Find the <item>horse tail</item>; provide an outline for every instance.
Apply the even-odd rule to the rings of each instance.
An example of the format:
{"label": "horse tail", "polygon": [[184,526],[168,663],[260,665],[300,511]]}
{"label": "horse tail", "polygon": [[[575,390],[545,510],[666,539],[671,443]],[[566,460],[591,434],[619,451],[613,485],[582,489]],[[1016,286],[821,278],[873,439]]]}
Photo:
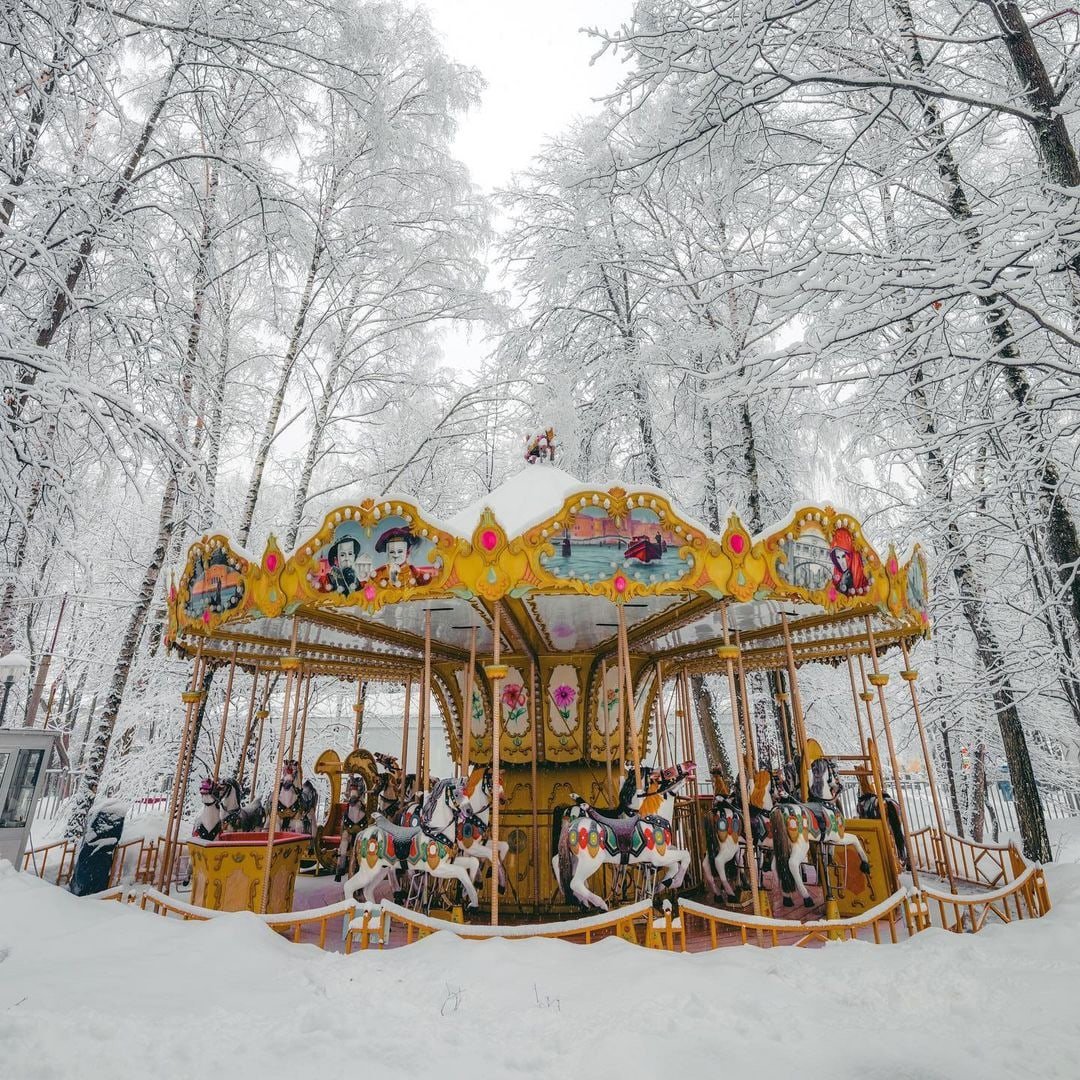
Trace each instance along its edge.
{"label": "horse tail", "polygon": [[890,799],[886,805],[886,810],[889,826],[892,833],[900,861],[902,865],[907,865],[907,856],[904,832],[897,803]]}
{"label": "horse tail", "polygon": [[564,827],[559,838],[557,852],[558,856],[559,882],[564,898],[568,903],[572,903],[576,900],[571,887],[571,881],[575,868],[575,858],[571,846],[571,831],[569,827]]}
{"label": "horse tail", "polygon": [[788,832],[785,811],[777,806],[770,815],[774,857],[781,886],[783,893],[790,893],[796,890],[796,883],[789,864],[792,851],[791,839]]}
{"label": "horse tail", "polygon": [[570,806],[561,804],[554,807],[552,812],[551,853],[553,857],[558,854],[562,828],[566,814],[570,810]]}

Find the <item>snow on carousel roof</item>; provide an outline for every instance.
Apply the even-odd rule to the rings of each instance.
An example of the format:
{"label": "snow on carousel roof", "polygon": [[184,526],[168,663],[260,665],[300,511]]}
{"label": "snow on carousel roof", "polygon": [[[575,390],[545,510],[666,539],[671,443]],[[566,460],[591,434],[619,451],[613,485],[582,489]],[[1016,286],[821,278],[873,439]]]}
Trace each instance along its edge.
{"label": "snow on carousel roof", "polygon": [[586,485],[570,474],[552,465],[539,464],[527,465],[490,492],[476,500],[445,521],[445,525],[460,536],[470,539],[479,523],[483,511],[489,507],[508,536],[516,536],[559,509],[570,495],[597,487],[606,487],[606,484]]}

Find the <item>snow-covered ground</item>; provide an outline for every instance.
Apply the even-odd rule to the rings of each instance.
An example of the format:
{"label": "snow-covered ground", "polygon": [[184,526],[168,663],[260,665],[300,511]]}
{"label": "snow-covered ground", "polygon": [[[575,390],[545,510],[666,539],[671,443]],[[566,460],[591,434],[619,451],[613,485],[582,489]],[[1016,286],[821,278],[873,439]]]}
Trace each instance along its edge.
{"label": "snow-covered ground", "polygon": [[0,1075],[6,1078],[249,1077],[467,1077],[686,1077],[916,1078],[1077,1077],[1080,1071],[1080,822],[1055,823],[1054,832],[1063,859],[1047,873],[1054,910],[1044,920],[990,928],[974,937],[928,931],[897,946],[844,943],[813,950],[732,948],[694,956],[656,953],[613,939],[587,947],[545,940],[474,943],[439,934],[403,950],[336,955],[283,941],[246,913],[185,925],[113,903],[82,900],[0,865]]}

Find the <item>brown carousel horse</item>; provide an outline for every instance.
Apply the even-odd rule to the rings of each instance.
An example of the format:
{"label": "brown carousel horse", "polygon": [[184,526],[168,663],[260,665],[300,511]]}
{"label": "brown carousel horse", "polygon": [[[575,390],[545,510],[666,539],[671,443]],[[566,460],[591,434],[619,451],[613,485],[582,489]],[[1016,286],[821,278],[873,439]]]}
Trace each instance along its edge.
{"label": "brown carousel horse", "polygon": [[[704,826],[707,853],[702,860],[703,876],[715,899],[733,899],[738,894],[735,885],[738,875],[737,855],[744,836],[744,816],[740,797],[729,792],[725,785],[721,785],[709,813],[705,815]],[[760,852],[768,834],[769,815],[773,809],[773,778],[769,769],[755,772],[749,795],[752,841],[756,851]],[[763,865],[759,854],[758,867]]]}

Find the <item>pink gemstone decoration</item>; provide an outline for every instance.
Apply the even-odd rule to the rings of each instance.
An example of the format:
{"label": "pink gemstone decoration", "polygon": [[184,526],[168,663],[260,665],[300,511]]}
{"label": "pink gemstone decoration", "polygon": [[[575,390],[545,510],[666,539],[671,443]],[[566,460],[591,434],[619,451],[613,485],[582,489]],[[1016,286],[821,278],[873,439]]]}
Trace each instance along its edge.
{"label": "pink gemstone decoration", "polygon": [[731,550],[736,554],[740,554],[744,551],[745,542],[743,536],[736,533],[731,536],[730,541]]}
{"label": "pink gemstone decoration", "polygon": [[892,575],[896,575],[898,567],[897,562],[895,558],[890,558],[888,565],[888,572]]}
{"label": "pink gemstone decoration", "polygon": [[487,529],[482,532],[480,538],[482,546],[488,551],[492,551],[496,546],[498,542],[498,535],[493,529]]}
{"label": "pink gemstone decoration", "polygon": [[274,572],[278,563],[278,559],[276,553],[271,553],[266,556],[266,566],[268,571]]}
{"label": "pink gemstone decoration", "polygon": [[838,595],[834,585],[830,585],[827,592],[828,598],[831,602],[836,600]]}
{"label": "pink gemstone decoration", "polygon": [[364,590],[364,598],[369,601],[374,601],[376,595],[376,590],[374,586],[368,583]]}
{"label": "pink gemstone decoration", "polygon": [[621,593],[625,592],[627,585],[627,580],[623,575],[619,574],[614,578],[614,587],[617,592]]}
{"label": "pink gemstone decoration", "polygon": [[209,609],[203,610],[202,616],[203,622],[207,624],[210,622],[210,613]]}

